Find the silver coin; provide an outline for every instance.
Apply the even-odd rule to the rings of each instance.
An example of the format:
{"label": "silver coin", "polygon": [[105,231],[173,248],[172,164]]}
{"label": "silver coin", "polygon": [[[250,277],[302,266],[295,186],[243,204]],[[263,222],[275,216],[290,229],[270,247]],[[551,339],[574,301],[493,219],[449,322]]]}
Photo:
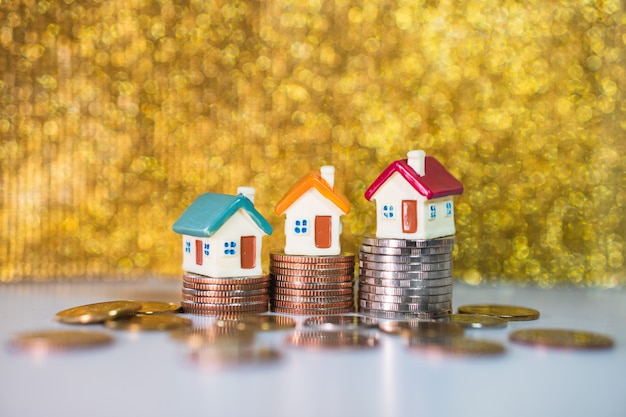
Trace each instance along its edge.
{"label": "silver coin", "polygon": [[307,318],[303,323],[303,327],[312,328],[318,328],[326,330],[365,329],[376,328],[378,324],[378,320],[373,320],[369,318],[352,315],[326,315],[324,316],[319,316]]}
{"label": "silver coin", "polygon": [[416,288],[409,288],[387,287],[372,285],[361,282],[359,285],[359,291],[366,292],[372,294],[403,296],[424,296],[437,295],[452,294],[453,286],[451,285],[438,287]]}
{"label": "silver coin", "polygon": [[389,311],[373,309],[369,309],[364,307],[359,307],[359,313],[369,317],[381,319],[396,320],[402,320],[415,319],[428,320],[444,318],[450,315],[452,310],[445,310],[434,312],[407,312]]}
{"label": "silver coin", "polygon": [[380,271],[364,268],[359,268],[359,276],[364,276],[374,278],[402,280],[426,280],[448,278],[452,276],[452,271],[451,269],[439,271]]}
{"label": "silver coin", "polygon": [[452,253],[454,246],[450,245],[435,247],[414,248],[406,247],[387,247],[373,246],[362,244],[359,249],[361,253],[367,253],[385,255],[398,255],[411,256],[434,255],[439,254]]}
{"label": "silver coin", "polygon": [[370,236],[364,236],[362,239],[362,243],[366,245],[384,247],[414,247],[418,248],[429,247],[446,246],[453,245],[455,240],[454,236],[443,237],[434,239],[427,239],[421,240],[407,239],[385,238],[378,238]]}
{"label": "silver coin", "polygon": [[358,295],[359,300],[365,300],[386,303],[398,303],[402,304],[407,303],[433,303],[452,302],[452,294],[442,295],[416,296],[404,296],[388,295],[372,294],[360,291]]}
{"label": "silver coin", "polygon": [[395,255],[386,255],[363,253],[359,253],[359,260],[384,263],[405,263],[409,264],[420,263],[438,263],[452,260],[452,254],[423,255],[417,256]]}
{"label": "silver coin", "polygon": [[371,285],[395,288],[409,288],[416,289],[436,287],[449,286],[453,285],[453,279],[450,277],[438,279],[419,280],[415,279],[387,279],[373,278],[365,276],[361,276],[359,279],[360,282]]}
{"label": "silver coin", "polygon": [[359,260],[359,267],[362,268],[383,271],[400,271],[405,272],[409,271],[413,272],[420,271],[432,271],[451,270],[452,266],[452,261],[433,263],[391,263],[375,262],[363,261]]}
{"label": "silver coin", "polygon": [[358,303],[359,307],[371,309],[387,311],[410,312],[418,311],[419,312],[433,312],[445,310],[450,310],[452,307],[452,302],[450,301],[438,303],[386,303],[363,300],[359,300]]}

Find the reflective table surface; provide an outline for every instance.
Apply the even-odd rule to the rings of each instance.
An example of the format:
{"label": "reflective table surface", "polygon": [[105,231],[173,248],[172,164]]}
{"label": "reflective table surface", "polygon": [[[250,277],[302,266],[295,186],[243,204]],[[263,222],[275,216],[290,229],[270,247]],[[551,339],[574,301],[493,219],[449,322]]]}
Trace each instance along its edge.
{"label": "reflective table surface", "polygon": [[[162,332],[130,332],[109,329],[99,325],[79,326],[60,323],[55,320],[56,312],[79,305],[112,300],[180,301],[181,281],[156,279],[136,282],[102,282],[15,284],[0,285],[0,416],[90,416],[312,416],[604,416],[626,416],[626,291],[620,290],[564,288],[544,289],[506,285],[473,287],[454,283],[453,307],[478,303],[510,304],[535,308],[542,314],[537,321],[509,322],[505,328],[466,330],[466,336],[500,342],[507,348],[503,355],[480,357],[453,356],[411,350],[401,337],[374,330],[379,344],[373,348],[351,349],[319,349],[294,346],[287,343],[291,330],[258,333],[254,342],[281,354],[274,360],[222,366],[203,366],[194,359],[190,347]],[[85,328],[107,332],[114,337],[114,344],[101,348],[43,354],[26,353],[10,348],[9,341],[19,333],[42,330]],[[613,337],[614,347],[608,350],[582,351],[531,347],[510,342],[509,335],[513,330],[536,327],[563,328],[596,332]],[[184,315],[191,318],[197,326],[211,325],[212,318]],[[302,326],[304,317],[297,317],[298,326]]]}

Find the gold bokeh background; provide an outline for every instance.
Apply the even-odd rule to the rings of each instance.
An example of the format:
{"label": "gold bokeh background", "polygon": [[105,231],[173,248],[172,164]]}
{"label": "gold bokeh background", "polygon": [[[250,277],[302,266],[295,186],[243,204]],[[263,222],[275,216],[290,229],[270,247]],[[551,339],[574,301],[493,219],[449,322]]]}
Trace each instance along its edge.
{"label": "gold bokeh background", "polygon": [[504,1],[464,0],[393,1],[311,0],[276,1],[168,0],[5,0],[0,2],[0,281],[109,278],[181,277],[180,237],[171,231],[171,224],[198,194],[208,191],[234,194],[239,184],[256,187],[256,207],[274,225],[275,233],[264,240],[264,251],[280,250],[284,244],[283,219],[274,215],[273,207],[299,178],[327,163],[336,166],[336,186],[351,200],[351,212],[344,217],[343,248],[356,253],[362,235],[374,231],[374,206],[363,198],[364,190],[391,161],[405,157],[407,150],[422,149],[437,158],[464,183],[465,193],[456,199],[457,243],[454,254],[454,275],[471,284],[505,281],[549,287],[559,284],[614,287],[626,282],[624,255],[626,184],[626,14],[622,1]]}

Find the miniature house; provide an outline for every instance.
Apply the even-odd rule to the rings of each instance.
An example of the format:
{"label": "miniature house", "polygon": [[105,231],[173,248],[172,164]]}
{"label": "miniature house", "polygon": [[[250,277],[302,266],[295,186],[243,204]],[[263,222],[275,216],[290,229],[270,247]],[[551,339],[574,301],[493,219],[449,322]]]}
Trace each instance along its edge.
{"label": "miniature house", "polygon": [[187,208],[173,226],[175,232],[183,236],[183,267],[185,271],[212,277],[227,277],[258,276],[262,275],[261,254],[262,236],[272,234],[272,227],[254,207],[254,189],[249,187],[239,187],[237,196],[212,193],[202,194]]}
{"label": "miniature house", "polygon": [[275,208],[275,213],[280,216],[285,213],[285,226],[286,244],[283,252],[292,255],[340,255],[341,216],[348,213],[350,209],[348,200],[334,190],[334,178],[335,170],[333,166],[322,166],[319,174],[315,172],[302,178],[278,203]]}
{"label": "miniature house", "polygon": [[395,161],[386,168],[365,192],[366,200],[376,200],[376,236],[380,238],[421,239],[432,239],[455,234],[453,196],[463,193],[463,185],[432,156],[425,156],[424,150],[409,151],[407,159]]}

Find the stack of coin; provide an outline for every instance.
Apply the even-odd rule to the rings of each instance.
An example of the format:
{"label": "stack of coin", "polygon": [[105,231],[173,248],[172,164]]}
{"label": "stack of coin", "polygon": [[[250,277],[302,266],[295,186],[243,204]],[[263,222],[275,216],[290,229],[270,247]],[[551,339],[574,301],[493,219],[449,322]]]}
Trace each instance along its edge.
{"label": "stack of coin", "polygon": [[283,253],[271,253],[270,258],[270,274],[272,278],[272,284],[271,299],[272,311],[300,315],[315,315],[338,314],[354,312],[354,292],[353,288],[355,263],[353,254],[343,254],[331,256],[288,255]]}
{"label": "stack of coin", "polygon": [[183,275],[182,308],[185,313],[209,316],[226,316],[261,313],[268,311],[270,276],[216,278],[192,273],[186,271]]}
{"label": "stack of coin", "polygon": [[387,319],[401,319],[416,318],[431,319],[449,316],[452,312],[452,252],[454,244],[454,236],[423,240],[380,238],[365,236],[360,247],[359,256],[359,288],[358,299],[359,311],[368,316]]}

